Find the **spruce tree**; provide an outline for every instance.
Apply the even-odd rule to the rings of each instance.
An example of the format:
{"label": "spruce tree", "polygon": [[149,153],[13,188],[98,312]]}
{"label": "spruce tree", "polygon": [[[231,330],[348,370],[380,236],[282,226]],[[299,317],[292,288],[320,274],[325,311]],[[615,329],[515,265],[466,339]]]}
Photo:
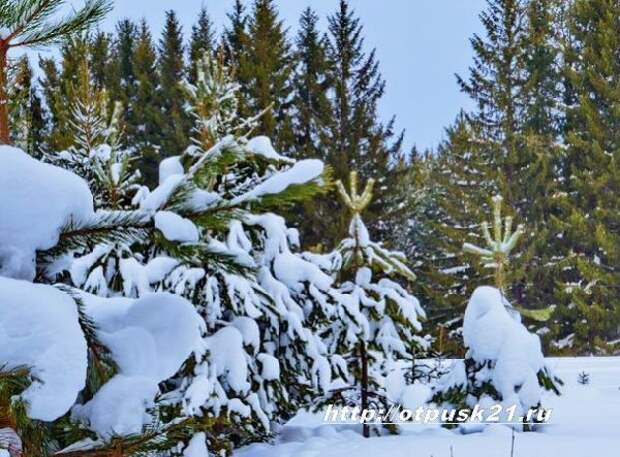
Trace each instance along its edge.
{"label": "spruce tree", "polygon": [[[328,143],[329,136],[328,128],[331,117],[329,94],[330,86],[328,78],[328,63],[326,53],[326,39],[317,28],[318,16],[309,6],[302,14],[299,23],[299,30],[295,39],[295,46],[294,56],[295,67],[292,76],[292,115],[293,143],[291,147],[291,154],[295,157],[314,157],[326,161],[328,149],[322,146]],[[296,208],[292,211],[299,222],[313,213],[317,208],[314,201],[308,203],[306,208]],[[322,239],[317,226],[301,224],[304,228],[304,238],[316,243]]]}
{"label": "spruce tree", "polygon": [[[326,162],[334,169],[334,177],[347,180],[350,169],[356,169],[364,179],[373,178],[377,180],[378,195],[366,213],[370,232],[384,240],[388,235],[378,215],[391,186],[397,181],[393,173],[401,155],[402,134],[396,136],[393,130],[393,119],[385,125],[378,119],[378,103],[384,92],[385,83],[381,76],[374,50],[367,54],[363,47],[363,28],[346,1],[342,0],[336,13],[328,17],[327,59],[329,63],[327,73],[330,86],[328,111],[331,118],[326,130],[327,140],[321,143]],[[313,221],[313,231],[317,237],[308,237],[311,244],[326,243],[344,236],[347,229],[347,220],[340,204],[332,200],[320,199],[307,217]],[[315,113],[318,119],[324,118],[325,113]],[[328,215],[341,214],[336,219]]]}
{"label": "spruce tree", "polygon": [[150,184],[157,182],[157,168],[160,160],[158,156],[159,150],[160,127],[163,123],[161,107],[161,96],[158,90],[159,82],[159,76],[157,70],[157,54],[148,25],[144,19],[139,25],[133,59],[133,65],[136,81],[136,87],[134,97],[134,122],[136,127],[132,143],[128,146],[134,148],[141,154],[140,167],[146,183]]}
{"label": "spruce tree", "polygon": [[[222,39],[226,55],[227,64],[233,68],[235,73],[235,79],[243,86],[248,86],[252,77],[248,61],[249,51],[248,18],[242,0],[235,0],[232,11],[226,14],[230,24],[225,28]],[[238,95],[239,103],[238,111],[240,116],[247,117],[252,114],[247,95],[244,91],[239,91]]]}
{"label": "spruce tree", "polygon": [[69,104],[66,103],[66,99],[72,97],[72,89],[78,81],[79,69],[83,62],[90,54],[90,44],[87,36],[81,35],[71,37],[64,42],[61,48],[61,58],[60,65],[52,58],[40,58],[40,65],[44,76],[40,83],[50,117],[50,127],[46,143],[50,153],[65,150],[73,144],[69,128],[70,116],[71,116]]}
{"label": "spruce tree", "polygon": [[283,22],[278,17],[278,12],[274,0],[255,0],[253,6],[252,13],[248,20],[248,39],[246,68],[239,68],[240,75],[249,75],[248,85],[242,85],[243,95],[249,102],[253,112],[265,111],[258,124],[256,132],[267,136],[273,139],[275,147],[279,150],[288,151],[292,143],[290,117],[290,78],[293,66],[290,45]]}
{"label": "spruce tree", "polygon": [[209,16],[206,8],[202,7],[199,13],[197,22],[192,27],[192,31],[189,45],[188,80],[193,84],[196,80],[196,69],[199,61],[203,56],[205,52],[212,52],[216,46],[216,41],[214,26],[212,21]]}
{"label": "spruce tree", "polygon": [[326,54],[326,39],[317,28],[319,17],[309,6],[303,12],[299,21],[299,29],[295,41],[295,51],[294,58],[296,65],[293,75],[293,95],[292,104],[294,111],[293,129],[295,138],[292,152],[298,157],[315,157],[325,159],[328,153],[321,145],[327,141],[327,130],[330,118],[330,103],[328,97],[328,91],[330,87],[328,76],[328,62]]}
{"label": "spruce tree", "polygon": [[175,12],[171,10],[166,12],[166,19],[165,26],[160,39],[158,49],[158,71],[160,90],[162,117],[158,126],[161,132],[159,144],[162,157],[179,154],[189,145],[188,135],[190,125],[188,117],[184,109],[184,100],[180,85],[185,75],[184,50],[182,30]]}
{"label": "spruce tree", "polygon": [[10,102],[9,109],[9,116],[11,128],[11,140],[14,144],[35,157],[39,157],[44,144],[45,122],[43,108],[33,78],[33,73],[27,56],[23,56],[12,65],[9,71],[10,86],[9,95]]}
{"label": "spruce tree", "polygon": [[571,5],[567,13],[568,46],[566,50],[564,71],[573,95],[572,102],[566,108],[566,143],[562,166],[562,193],[557,195],[562,211],[555,219],[556,237],[569,254],[558,270],[557,295],[560,307],[554,329],[559,347],[590,353],[613,351],[607,341],[617,340],[620,318],[617,288],[620,281],[620,234],[619,229],[620,148],[618,131],[619,117],[617,110],[619,65],[618,52],[620,48],[619,16],[620,8],[616,1],[595,1],[578,1]]}
{"label": "spruce tree", "polygon": [[[425,262],[437,265],[437,277],[443,283],[461,284],[462,276],[468,277],[470,286],[484,282],[484,272],[474,268],[469,271],[455,248],[473,236],[465,230],[467,217],[461,210],[465,207],[475,215],[486,208],[485,198],[491,192],[500,192],[520,219],[530,228],[524,238],[525,250],[511,271],[509,298],[521,306],[537,309],[553,303],[554,276],[558,259],[563,256],[561,248],[556,247],[551,219],[559,214],[557,202],[549,197],[558,191],[557,172],[560,168],[561,148],[557,143],[561,122],[558,109],[560,99],[559,50],[556,31],[551,22],[554,12],[554,2],[545,0],[520,1],[516,0],[490,0],[480,16],[485,35],[474,35],[471,41],[474,52],[474,63],[467,78],[457,77],[462,90],[476,102],[476,107],[460,124],[474,135],[463,150],[462,135],[449,135],[449,142],[441,148],[446,152],[440,155],[462,155],[451,167],[449,161],[437,164],[434,180],[445,186],[438,194],[438,206],[442,216],[437,219],[439,239],[430,243],[436,246],[453,246],[446,251],[456,257],[440,262]],[[452,304],[437,302],[439,309],[449,309]],[[448,311],[447,320],[453,322],[457,315]],[[460,194],[459,204],[455,204],[454,194]],[[439,259],[444,255],[429,254]]]}
{"label": "spruce tree", "polygon": [[485,143],[479,125],[472,125],[462,112],[457,118],[453,126],[446,130],[447,138],[440,145],[430,168],[426,190],[429,194],[424,203],[424,209],[418,222],[423,228],[417,245],[421,251],[422,265],[419,273],[420,281],[425,285],[429,300],[428,310],[430,322],[435,323],[438,332],[437,347],[443,351],[458,350],[459,344],[454,344],[460,337],[462,318],[467,298],[476,287],[488,282],[488,273],[462,255],[461,247],[464,241],[480,244],[480,236],[472,219],[476,217],[481,219],[488,210],[488,196],[498,192],[497,181],[497,170],[494,165],[494,150]]}
{"label": "spruce tree", "polygon": [[100,89],[105,88],[111,89],[112,84],[112,80],[117,72],[113,68],[114,57],[112,54],[113,49],[112,42],[112,35],[102,31],[98,31],[91,37],[90,56],[90,66],[94,84]]}
{"label": "spruce tree", "polygon": [[107,85],[107,89],[114,95],[116,101],[119,101],[125,107],[123,111],[123,121],[125,128],[128,144],[134,143],[135,132],[138,126],[135,120],[134,110],[141,108],[135,104],[136,78],[133,61],[135,51],[137,35],[137,27],[130,19],[122,19],[116,26],[115,43],[114,43],[111,69],[112,77]]}

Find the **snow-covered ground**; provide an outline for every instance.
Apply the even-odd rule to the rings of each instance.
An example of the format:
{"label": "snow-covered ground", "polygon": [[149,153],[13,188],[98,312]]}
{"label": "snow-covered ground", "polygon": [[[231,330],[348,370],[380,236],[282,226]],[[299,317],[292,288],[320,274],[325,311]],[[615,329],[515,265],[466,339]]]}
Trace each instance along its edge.
{"label": "snow-covered ground", "polygon": [[[539,456],[562,457],[620,457],[620,357],[585,358],[547,358],[548,364],[565,382],[560,398],[547,393],[544,404],[553,409],[552,418],[549,424],[540,427],[539,432],[515,433],[514,457],[535,457]],[[410,425],[403,427],[401,435],[364,439],[355,426],[322,424],[322,416],[301,412],[282,428],[281,434],[274,444],[253,444],[237,451],[234,457],[371,457],[375,456],[408,457],[511,457],[512,429],[502,425],[489,425],[483,432],[467,434],[427,425]],[[577,382],[579,372],[589,373],[590,383],[583,386]]]}

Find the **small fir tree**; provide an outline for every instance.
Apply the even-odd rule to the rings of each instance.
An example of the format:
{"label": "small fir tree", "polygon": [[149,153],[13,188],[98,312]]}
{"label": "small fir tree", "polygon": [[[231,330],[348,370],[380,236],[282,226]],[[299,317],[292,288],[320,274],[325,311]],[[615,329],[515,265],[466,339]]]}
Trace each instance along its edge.
{"label": "small fir tree", "polygon": [[[359,195],[357,172],[350,172],[350,191],[346,190],[341,181],[337,181],[338,193],[351,214],[349,237],[340,242],[336,252],[341,260],[337,270],[338,287],[333,296],[336,308],[336,319],[322,331],[333,353],[344,357],[349,374],[348,386],[331,391],[318,402],[318,406],[329,404],[349,406],[354,405],[364,410],[368,408],[387,408],[389,403],[381,381],[396,360],[410,358],[414,352],[427,346],[427,341],[418,334],[421,330],[420,320],[426,317],[418,301],[397,280],[414,281],[416,275],[405,265],[404,254],[384,248],[381,244],[372,241],[360,214],[371,203],[374,181],[369,179],[363,192]],[[366,438],[370,436],[370,424],[363,424],[363,433]]]}

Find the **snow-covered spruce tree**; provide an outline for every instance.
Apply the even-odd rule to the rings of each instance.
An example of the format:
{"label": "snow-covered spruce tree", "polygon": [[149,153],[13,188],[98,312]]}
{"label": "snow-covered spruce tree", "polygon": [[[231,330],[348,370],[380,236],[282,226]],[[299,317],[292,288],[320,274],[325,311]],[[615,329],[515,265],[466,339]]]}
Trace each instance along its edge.
{"label": "snow-covered spruce tree", "polygon": [[437,403],[448,403],[459,408],[469,408],[478,403],[483,409],[499,403],[503,406],[501,420],[518,423],[516,418],[524,417],[524,427],[529,428],[531,422],[536,422],[536,415],[527,422],[526,416],[529,410],[542,410],[542,389],[559,393],[558,386],[562,381],[553,375],[545,363],[539,337],[529,332],[521,322],[521,316],[540,321],[548,320],[553,310],[552,306],[542,310],[529,310],[511,305],[505,294],[507,287],[507,270],[510,254],[525,229],[521,224],[513,232],[511,216],[502,220],[501,213],[502,196],[497,195],[492,198],[493,213],[492,232],[487,222],[481,223],[483,240],[488,244],[485,248],[466,243],[462,246],[465,252],[479,256],[484,267],[494,271],[495,287],[483,286],[476,288],[470,298],[464,315],[463,338],[467,352],[464,361],[455,361],[451,369],[436,387],[433,401]]}
{"label": "snow-covered spruce tree", "polygon": [[[362,408],[385,408],[390,405],[384,387],[384,378],[397,359],[409,359],[415,352],[427,347],[429,341],[417,334],[421,329],[420,319],[424,318],[425,314],[418,301],[398,280],[413,281],[416,275],[406,266],[404,254],[386,249],[379,243],[372,241],[360,215],[371,201],[374,181],[369,179],[363,192],[358,194],[357,172],[350,172],[350,192],[346,191],[341,181],[337,182],[338,191],[344,203],[351,213],[349,236],[340,242],[336,252],[340,261],[336,268],[338,287],[332,294],[336,308],[336,316],[322,332],[333,354],[341,356],[345,360],[347,370],[342,370],[342,375],[347,381],[347,385],[330,391],[316,402],[316,408],[327,405],[356,406]],[[370,424],[363,424],[364,437],[370,437]]]}
{"label": "snow-covered spruce tree", "polygon": [[[192,300],[203,319],[204,331],[202,342],[177,376],[165,384],[167,392],[159,401],[161,421],[167,422],[179,417],[229,417],[236,429],[220,439],[208,433],[210,449],[228,448],[230,441],[237,443],[268,436],[271,424],[285,418],[329,385],[332,370],[322,341],[308,329],[307,319],[330,313],[328,295],[332,281],[327,273],[330,259],[294,252],[298,242],[297,232],[287,227],[281,216],[264,211],[300,201],[321,191],[329,180],[320,160],[295,162],[276,153],[267,137],[246,138],[256,119],[237,119],[235,96],[236,87],[222,62],[206,57],[200,61],[195,84],[184,85],[195,121],[192,144],[183,155],[167,158],[160,165],[159,186],[152,190],[142,187],[133,200],[137,208],[131,211],[99,212],[100,218],[65,227],[67,243],[48,253],[48,272],[69,271],[72,283],[98,295],[140,297],[154,290],[169,291]],[[49,260],[73,248],[79,249],[70,265]],[[112,241],[101,232],[115,232]]]}

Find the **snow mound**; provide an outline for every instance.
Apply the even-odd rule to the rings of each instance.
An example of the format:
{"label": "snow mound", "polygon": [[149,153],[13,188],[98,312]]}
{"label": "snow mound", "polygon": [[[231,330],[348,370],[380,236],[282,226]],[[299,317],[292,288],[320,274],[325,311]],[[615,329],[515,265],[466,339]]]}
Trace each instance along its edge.
{"label": "snow mound", "polygon": [[158,211],[155,215],[154,220],[156,228],[161,231],[166,239],[171,241],[188,242],[197,242],[199,238],[199,233],[197,228],[191,220],[184,218],[173,212],[167,211]]}
{"label": "snow mound", "polygon": [[174,375],[189,356],[200,345],[203,323],[192,304],[178,296],[166,293],[149,293],[138,299],[116,298],[108,299],[85,294],[86,313],[97,323],[99,339],[109,348],[120,372],[103,386],[87,404],[76,406],[73,411],[74,417],[88,422],[93,430],[103,438],[118,434],[139,433],[151,420],[146,409],[153,404],[155,396],[159,391],[158,384]]}
{"label": "snow mound", "polygon": [[3,243],[0,247],[0,275],[20,279],[32,280],[35,275],[35,251],[49,249],[57,243],[59,232],[62,226],[72,220],[80,220],[93,215],[93,197],[85,181],[73,173],[58,167],[38,161],[19,149],[1,144],[0,149],[0,239]]}
{"label": "snow mound", "polygon": [[237,393],[246,393],[251,387],[247,380],[248,376],[248,368],[244,349],[243,348],[243,335],[237,328],[229,326],[220,329],[214,334],[206,339],[207,348],[210,354],[210,360],[217,376],[224,376],[228,385]]}
{"label": "snow mound", "polygon": [[87,346],[78,321],[77,307],[72,298],[54,287],[0,277],[0,365],[10,369],[20,366],[29,367],[34,381],[20,396],[28,403],[28,414],[31,418],[46,421],[52,421],[66,413],[71,407],[85,384],[87,364]]}
{"label": "snow mound", "polygon": [[234,198],[230,203],[234,205],[253,200],[258,199],[266,195],[275,194],[282,192],[290,186],[304,184],[320,177],[324,168],[323,162],[317,159],[307,159],[297,162],[289,169],[272,176],[256,186],[251,190]]}
{"label": "snow mound", "polygon": [[524,325],[512,317],[508,310],[510,306],[499,290],[493,287],[484,286],[476,288],[470,299],[464,315],[463,335],[465,345],[468,349],[468,354],[475,362],[482,363],[489,361],[495,362],[490,380],[501,395],[505,404],[520,404],[525,409],[538,404],[541,398],[542,392],[538,382],[538,372],[545,367],[539,337],[528,332]]}
{"label": "snow mound", "polygon": [[268,159],[273,160],[289,162],[292,162],[292,160],[281,155],[276,152],[273,146],[269,137],[265,136],[257,136],[252,138],[248,141],[246,146],[248,150],[257,155],[260,155]]}
{"label": "snow mound", "polygon": [[184,169],[181,163],[180,156],[173,156],[164,159],[160,162],[159,167],[159,185],[163,184],[170,176],[177,175],[184,175]]}
{"label": "snow mound", "polygon": [[183,457],[208,457],[209,455],[206,443],[206,434],[203,432],[199,432],[194,435],[183,452]]}

